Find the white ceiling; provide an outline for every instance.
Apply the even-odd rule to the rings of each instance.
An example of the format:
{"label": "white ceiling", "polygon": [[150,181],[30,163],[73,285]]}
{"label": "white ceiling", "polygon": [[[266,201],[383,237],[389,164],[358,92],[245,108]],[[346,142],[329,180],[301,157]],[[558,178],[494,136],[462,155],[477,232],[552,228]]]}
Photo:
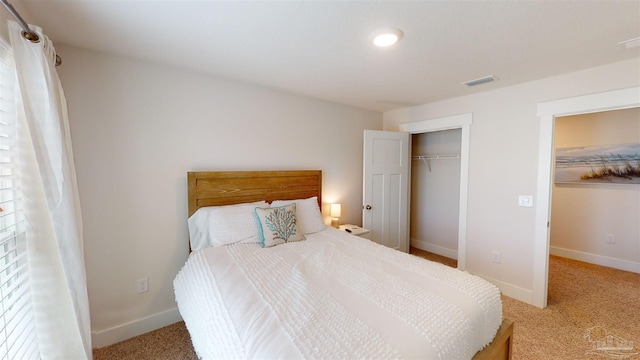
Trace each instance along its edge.
{"label": "white ceiling", "polygon": [[[640,1],[382,1],[176,1],[16,0],[11,2],[29,23],[39,25],[54,42],[191,69],[222,78],[247,82],[298,94],[373,110],[384,111],[487,90],[632,58],[640,57],[640,48],[626,50],[617,42],[640,37]],[[371,32],[383,27],[397,27],[405,33],[402,41],[389,49],[375,48],[368,39]],[[460,83],[493,74],[500,80],[470,89]]]}

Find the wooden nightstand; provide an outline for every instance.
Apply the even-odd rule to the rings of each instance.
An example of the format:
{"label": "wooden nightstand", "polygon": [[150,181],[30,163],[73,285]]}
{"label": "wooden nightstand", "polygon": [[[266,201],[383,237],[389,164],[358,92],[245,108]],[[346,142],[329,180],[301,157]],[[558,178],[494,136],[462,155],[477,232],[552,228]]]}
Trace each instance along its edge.
{"label": "wooden nightstand", "polygon": [[341,230],[352,234],[361,237],[369,239],[369,236],[370,230],[365,228],[350,224],[339,225],[339,230]]}

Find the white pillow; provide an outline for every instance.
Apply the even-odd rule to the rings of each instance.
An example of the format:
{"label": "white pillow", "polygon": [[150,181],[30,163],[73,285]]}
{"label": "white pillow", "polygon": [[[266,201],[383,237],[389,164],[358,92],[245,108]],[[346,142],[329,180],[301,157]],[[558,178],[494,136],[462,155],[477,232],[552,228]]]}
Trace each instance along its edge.
{"label": "white pillow", "polygon": [[281,207],[259,208],[255,208],[255,212],[260,224],[260,243],[262,247],[270,247],[290,242],[305,240],[297,225],[296,210],[296,204],[294,203]]}
{"label": "white pillow", "polygon": [[277,200],[272,202],[271,207],[278,207],[293,203],[296,203],[296,215],[298,223],[298,227],[303,234],[309,234],[321,231],[326,229],[326,225],[322,217],[316,196],[307,199],[285,200]]}
{"label": "white pillow", "polygon": [[257,207],[268,207],[269,205],[264,200],[259,202],[247,203],[233,205],[205,207],[199,209],[188,219],[188,223],[191,247],[192,251],[198,250],[207,247],[213,247],[240,242],[247,243],[260,241],[259,234],[259,222],[255,215],[254,209]]}

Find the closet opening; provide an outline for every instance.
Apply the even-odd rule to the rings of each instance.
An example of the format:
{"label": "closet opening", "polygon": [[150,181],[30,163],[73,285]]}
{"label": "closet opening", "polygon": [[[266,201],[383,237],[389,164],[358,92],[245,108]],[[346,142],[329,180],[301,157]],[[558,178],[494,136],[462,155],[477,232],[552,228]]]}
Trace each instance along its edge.
{"label": "closet opening", "polygon": [[428,252],[445,258],[440,261],[457,268],[458,257],[460,197],[460,180],[461,140],[462,130],[458,129],[452,129],[412,134],[411,163],[410,227],[409,231],[411,248]]}
{"label": "closet opening", "polygon": [[[411,145],[420,147],[423,141],[430,145],[425,150],[433,153],[423,153],[423,149],[412,149],[411,164],[411,187],[409,215],[409,239],[414,249],[427,248],[427,251],[434,253],[440,252],[445,259],[457,258],[457,269],[466,270],[466,247],[468,192],[470,130],[473,120],[472,112],[446,117],[400,124],[400,131],[409,133],[412,137],[412,142],[418,143]],[[414,189],[414,170],[417,174],[428,170],[430,166],[432,175],[443,175],[447,173],[442,169],[457,167],[458,173],[451,178],[447,179],[443,176],[436,176],[440,182],[452,182],[450,195],[446,201],[448,218],[447,235],[448,241],[442,241],[444,231],[433,237],[422,239],[417,237],[416,232],[421,231],[424,222],[419,211],[422,202],[429,203],[428,198],[424,201],[419,200],[422,189]],[[428,158],[434,156],[442,155],[440,159]],[[428,243],[433,239],[438,239],[432,244]],[[457,210],[457,217],[451,214]],[[412,200],[413,196],[417,196],[416,201]],[[457,194],[454,188],[457,183]],[[426,136],[424,139],[416,136]],[[431,203],[438,204],[433,199]],[[430,211],[441,211],[438,209]]]}

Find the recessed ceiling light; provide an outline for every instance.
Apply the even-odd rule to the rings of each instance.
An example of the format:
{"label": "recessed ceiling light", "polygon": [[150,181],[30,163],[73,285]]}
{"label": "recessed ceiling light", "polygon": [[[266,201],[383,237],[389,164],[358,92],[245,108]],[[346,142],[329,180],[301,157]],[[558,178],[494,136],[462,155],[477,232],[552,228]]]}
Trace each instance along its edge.
{"label": "recessed ceiling light", "polygon": [[403,32],[401,30],[393,28],[386,28],[375,31],[370,37],[375,45],[379,47],[387,47],[392,45],[396,43],[401,40],[403,36]]}

